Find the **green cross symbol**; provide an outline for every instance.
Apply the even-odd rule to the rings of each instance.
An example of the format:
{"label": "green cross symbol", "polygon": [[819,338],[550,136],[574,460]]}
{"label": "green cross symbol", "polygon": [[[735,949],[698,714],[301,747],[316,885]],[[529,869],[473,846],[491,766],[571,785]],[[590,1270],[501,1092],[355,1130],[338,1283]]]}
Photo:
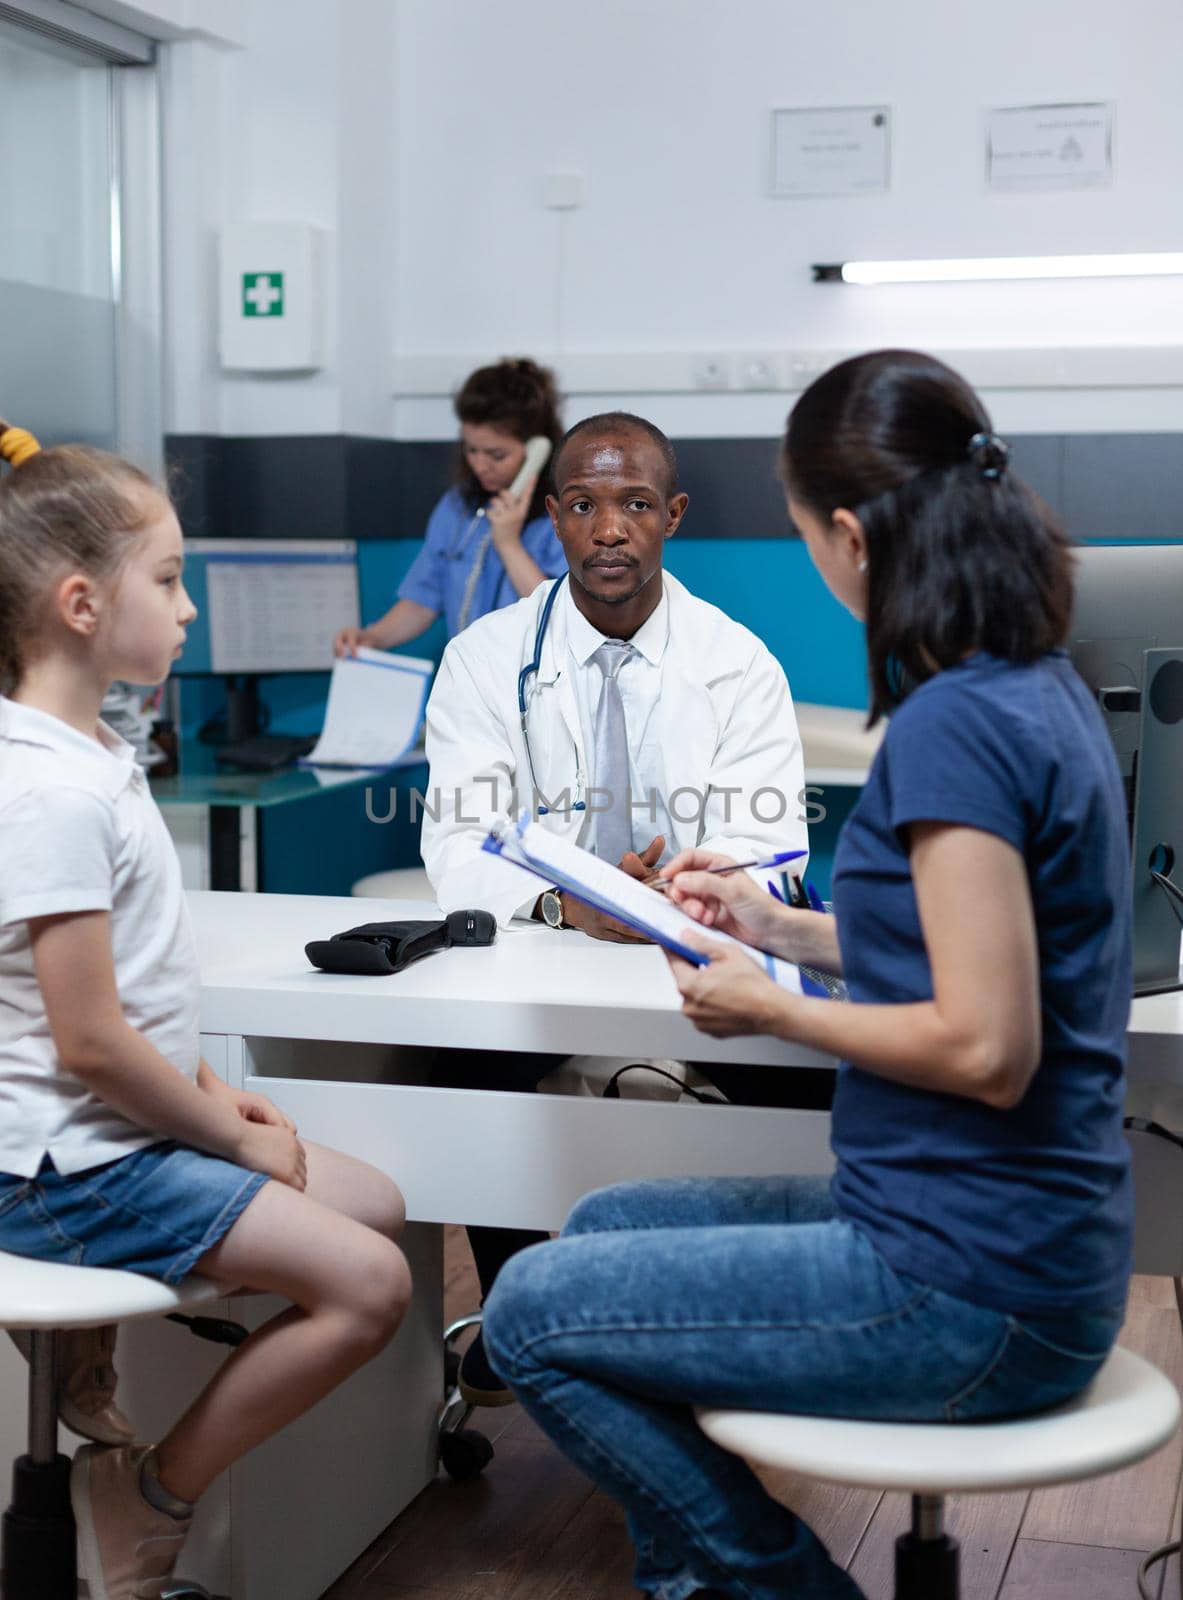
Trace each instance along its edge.
{"label": "green cross symbol", "polygon": [[242,277],[242,312],[245,317],[274,317],[283,315],[284,307],[283,272],[265,272],[261,273],[244,273]]}

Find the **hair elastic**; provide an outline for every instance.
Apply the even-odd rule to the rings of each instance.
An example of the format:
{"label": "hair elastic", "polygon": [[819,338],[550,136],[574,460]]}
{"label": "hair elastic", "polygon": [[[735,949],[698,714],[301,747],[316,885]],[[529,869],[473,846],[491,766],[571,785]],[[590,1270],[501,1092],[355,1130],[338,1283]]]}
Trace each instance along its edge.
{"label": "hair elastic", "polygon": [[986,480],[998,481],[1006,471],[1010,452],[1008,443],[992,431],[978,431],[969,439],[966,449],[967,457]]}
{"label": "hair elastic", "polygon": [[37,438],[28,430],[10,425],[0,433],[0,459],[7,460],[14,469],[20,466],[31,457],[41,451],[41,445]]}

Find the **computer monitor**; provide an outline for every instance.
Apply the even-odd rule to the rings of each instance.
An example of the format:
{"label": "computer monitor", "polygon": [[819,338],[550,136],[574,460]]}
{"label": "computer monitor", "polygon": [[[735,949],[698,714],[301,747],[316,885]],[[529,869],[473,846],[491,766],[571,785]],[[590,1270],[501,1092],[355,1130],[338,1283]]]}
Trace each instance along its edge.
{"label": "computer monitor", "polygon": [[341,628],[358,625],[360,612],[357,553],[355,541],[309,540],[190,539],[185,541],[185,584],[198,610],[182,654],[172,670],[178,676],[221,675],[227,678],[227,736],[232,742],[252,737],[259,728],[258,675],[329,670],[332,664],[332,639]]}
{"label": "computer monitor", "polygon": [[1170,891],[1172,881],[1183,887],[1183,544],[1085,546],[1077,552],[1076,597],[1070,639],[1072,661],[1096,696],[1114,744],[1125,787],[1132,849],[1135,993],[1178,988],[1183,902]]}
{"label": "computer monitor", "polygon": [[200,613],[189,629],[185,650],[173,669],[175,674],[263,674],[328,670],[332,662],[332,638],[342,627],[359,625],[358,556],[354,540],[305,540],[189,539],[185,541],[185,585]]}

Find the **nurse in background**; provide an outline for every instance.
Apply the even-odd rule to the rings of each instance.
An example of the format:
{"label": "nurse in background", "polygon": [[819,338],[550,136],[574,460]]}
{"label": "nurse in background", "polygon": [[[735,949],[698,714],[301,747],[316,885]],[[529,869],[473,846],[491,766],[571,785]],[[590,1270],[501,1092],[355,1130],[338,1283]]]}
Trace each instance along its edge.
{"label": "nurse in background", "polygon": [[454,406],[461,428],[454,484],[440,499],[429,520],[423,545],[399,587],[397,602],[379,619],[365,627],[343,629],[333,641],[336,656],[363,646],[391,650],[422,635],[443,612],[450,639],[479,617],[528,596],[545,579],[566,573],[566,563],[546,509],[540,474],[530,478],[516,495],[510,489],[525,459],[526,441],[540,435],[554,445],[563,432],[553,374],[525,357],[474,370],[456,396]]}

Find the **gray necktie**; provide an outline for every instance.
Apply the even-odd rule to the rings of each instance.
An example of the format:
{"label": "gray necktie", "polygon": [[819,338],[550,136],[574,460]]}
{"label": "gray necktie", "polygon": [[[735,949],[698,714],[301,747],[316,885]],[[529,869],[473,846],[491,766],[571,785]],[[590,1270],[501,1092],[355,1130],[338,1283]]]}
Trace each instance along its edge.
{"label": "gray necktie", "polygon": [[591,658],[604,675],[595,712],[592,782],[599,791],[607,791],[612,803],[610,809],[599,809],[607,797],[602,793],[594,797],[598,807],[593,814],[590,841],[600,859],[618,865],[624,853],[633,848],[630,800],[629,750],[624,710],[618,680],[620,669],[634,651],[630,644],[619,640],[606,640]]}

